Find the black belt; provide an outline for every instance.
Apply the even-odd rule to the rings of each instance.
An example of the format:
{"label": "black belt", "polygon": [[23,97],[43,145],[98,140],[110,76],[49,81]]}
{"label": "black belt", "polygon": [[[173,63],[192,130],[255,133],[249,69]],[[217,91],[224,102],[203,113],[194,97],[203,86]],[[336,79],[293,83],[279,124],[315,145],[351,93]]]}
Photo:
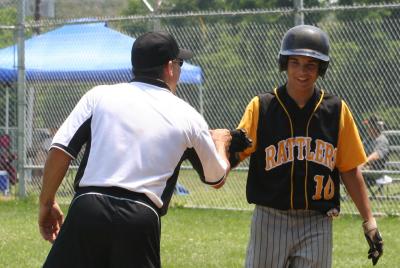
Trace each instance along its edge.
{"label": "black belt", "polygon": [[160,209],[148,198],[146,194],[142,193],[134,192],[123,188],[117,187],[108,187],[90,186],[86,186],[84,187],[78,187],[76,190],[76,195],[79,195],[87,193],[92,192],[108,195],[113,196],[119,198],[123,198],[128,199],[134,201],[139,201],[144,203],[150,206],[151,207],[160,215]]}

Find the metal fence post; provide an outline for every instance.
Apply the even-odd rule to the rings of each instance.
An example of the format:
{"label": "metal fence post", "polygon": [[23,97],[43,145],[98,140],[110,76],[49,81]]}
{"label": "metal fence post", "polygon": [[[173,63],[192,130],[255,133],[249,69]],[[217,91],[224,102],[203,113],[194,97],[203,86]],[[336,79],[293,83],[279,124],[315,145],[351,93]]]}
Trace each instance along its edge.
{"label": "metal fence post", "polygon": [[294,3],[295,14],[294,23],[296,25],[303,25],[304,23],[303,3],[303,0],[295,0]]}
{"label": "metal fence post", "polygon": [[25,35],[25,0],[20,0],[18,8],[18,16],[17,39],[18,62],[17,91],[18,115],[17,122],[18,127],[17,134],[17,146],[18,150],[17,154],[18,158],[17,163],[17,171],[19,183],[19,197],[26,197],[25,176],[25,172],[24,168],[25,162],[25,146],[24,142],[25,122],[25,90],[26,86],[25,67]]}

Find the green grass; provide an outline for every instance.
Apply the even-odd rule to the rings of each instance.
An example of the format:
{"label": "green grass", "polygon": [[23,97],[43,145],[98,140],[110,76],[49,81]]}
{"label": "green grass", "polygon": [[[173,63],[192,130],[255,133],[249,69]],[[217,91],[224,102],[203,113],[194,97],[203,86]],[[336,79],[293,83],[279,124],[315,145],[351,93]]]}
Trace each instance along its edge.
{"label": "green grass", "polygon": [[44,259],[49,249],[48,243],[41,239],[37,223],[37,206],[31,200],[23,201],[0,201],[0,267],[41,267]]}
{"label": "green grass", "polygon": [[[209,267],[243,267],[251,217],[251,211],[245,211],[197,209],[180,208],[176,207],[170,209],[167,215],[162,218],[162,228],[161,251],[163,267],[172,268],[196,267],[200,268]],[[37,222],[37,206],[33,200],[19,201],[10,201],[0,200],[0,267],[12,268],[41,267],[44,260],[50,248],[50,244],[42,240],[38,231]],[[359,217],[343,216],[334,221],[334,267],[371,267],[370,261],[366,258],[367,245],[360,226],[361,222]],[[384,217],[377,220],[385,241],[385,254],[379,262],[379,267],[399,267],[400,259],[400,237],[397,233],[400,229],[400,217]],[[68,207],[63,206],[64,213]]]}
{"label": "green grass", "polygon": [[[252,210],[253,206],[247,203],[245,194],[246,185],[247,171],[238,169],[231,171],[224,186],[217,190],[201,182],[196,172],[191,169],[181,169],[179,176],[179,182],[185,186],[189,190],[190,194],[185,196],[174,195],[171,204],[176,207],[197,208],[206,208]],[[400,215],[400,183],[392,183],[384,187],[382,194],[375,199],[371,199],[372,208],[375,214],[386,215]],[[60,203],[68,204],[73,196],[73,181],[77,170],[71,169],[65,178],[58,191],[58,199]],[[340,187],[344,198],[342,202],[341,211],[346,214],[358,214],[354,205],[345,194],[344,187]],[[27,182],[27,190],[30,195],[38,195],[39,191],[39,183],[37,182]],[[12,195],[17,195],[18,191],[15,186],[12,189]]]}

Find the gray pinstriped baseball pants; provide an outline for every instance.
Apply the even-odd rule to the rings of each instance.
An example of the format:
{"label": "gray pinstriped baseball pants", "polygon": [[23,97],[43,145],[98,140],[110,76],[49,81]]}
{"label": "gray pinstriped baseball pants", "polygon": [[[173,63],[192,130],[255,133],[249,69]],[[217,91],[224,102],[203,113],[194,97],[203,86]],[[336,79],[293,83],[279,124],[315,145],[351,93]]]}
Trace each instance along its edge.
{"label": "gray pinstriped baseball pants", "polygon": [[283,267],[288,268],[328,268],[332,266],[332,219],[316,211],[294,210],[284,211],[257,205],[254,210],[252,219],[250,239],[247,252],[245,268],[279,268]]}

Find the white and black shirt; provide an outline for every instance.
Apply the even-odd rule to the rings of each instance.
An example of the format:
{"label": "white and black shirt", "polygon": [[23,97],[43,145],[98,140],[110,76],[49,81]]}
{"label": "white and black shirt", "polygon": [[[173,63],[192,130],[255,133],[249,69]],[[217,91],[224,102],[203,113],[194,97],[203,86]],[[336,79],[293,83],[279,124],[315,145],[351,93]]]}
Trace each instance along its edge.
{"label": "white and black shirt", "polygon": [[166,209],[171,198],[178,175],[180,164],[187,158],[191,161],[205,183],[213,185],[221,182],[224,178],[227,171],[227,164],[218,154],[209,132],[208,125],[200,114],[186,102],[172,94],[163,82],[155,80],[141,79],[142,80],[122,84],[97,86],[84,95],[55,135],[51,146],[62,150],[75,159],[82,147],[86,143],[86,149],[75,180],[76,187],[93,186],[108,187],[115,186],[139,193],[144,193],[157,207]]}

